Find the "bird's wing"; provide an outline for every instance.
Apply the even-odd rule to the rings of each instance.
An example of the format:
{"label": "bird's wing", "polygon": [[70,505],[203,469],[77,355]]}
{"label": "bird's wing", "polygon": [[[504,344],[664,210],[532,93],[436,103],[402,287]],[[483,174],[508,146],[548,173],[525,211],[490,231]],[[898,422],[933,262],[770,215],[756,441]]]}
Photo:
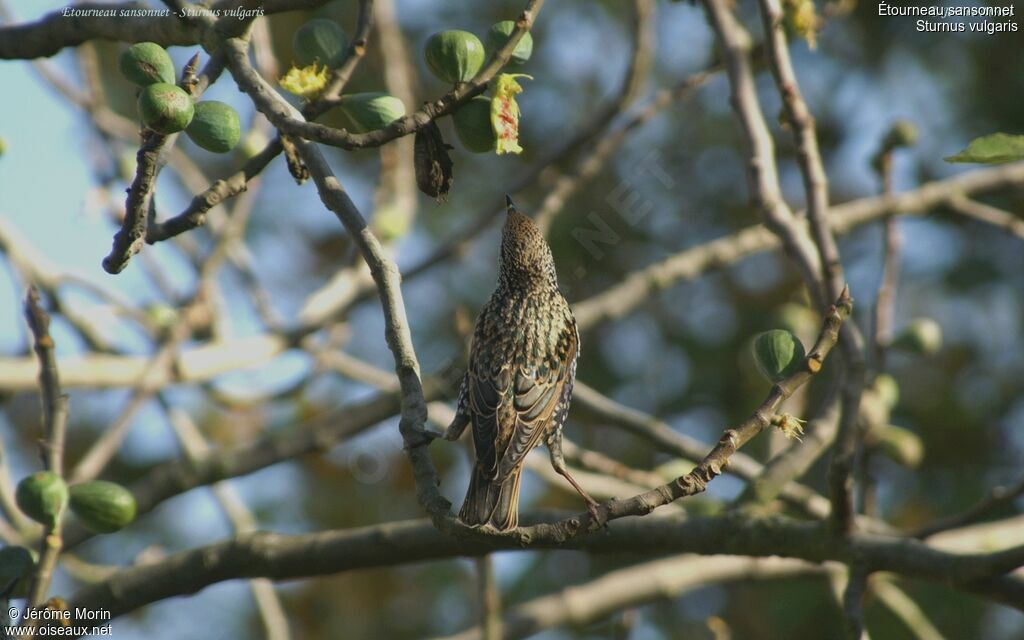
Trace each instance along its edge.
{"label": "bird's wing", "polygon": [[563,420],[568,404],[566,392],[571,392],[572,377],[578,348],[578,338],[574,326],[567,326],[558,340],[556,351],[536,367],[531,368],[504,363],[496,374],[471,370],[469,396],[474,432],[474,439],[478,461],[495,478],[505,477],[521,465],[527,453],[534,448],[556,420]]}

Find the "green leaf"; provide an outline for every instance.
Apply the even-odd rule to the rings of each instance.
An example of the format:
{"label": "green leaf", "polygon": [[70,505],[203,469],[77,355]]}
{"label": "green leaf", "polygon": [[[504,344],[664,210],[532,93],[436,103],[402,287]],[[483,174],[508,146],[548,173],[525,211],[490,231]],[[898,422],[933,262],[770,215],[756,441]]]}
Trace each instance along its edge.
{"label": "green leaf", "polygon": [[966,149],[955,155],[944,158],[945,162],[956,163],[976,163],[995,164],[1006,163],[1024,159],[1024,135],[1013,135],[1002,133],[997,133],[977,138],[972,141]]}

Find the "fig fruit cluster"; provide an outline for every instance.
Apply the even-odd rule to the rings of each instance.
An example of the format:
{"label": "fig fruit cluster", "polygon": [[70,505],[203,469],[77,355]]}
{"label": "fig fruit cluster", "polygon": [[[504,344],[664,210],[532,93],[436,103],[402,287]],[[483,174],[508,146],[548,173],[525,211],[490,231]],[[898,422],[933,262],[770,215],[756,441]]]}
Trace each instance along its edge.
{"label": "fig fruit cluster", "polygon": [[193,101],[189,93],[175,83],[176,73],[174,64],[166,50],[156,43],[144,42],[132,45],[120,55],[119,66],[122,74],[130,81],[140,87],[137,103],[138,114],[146,128],[163,135],[169,135],[184,131],[193,142],[203,149],[218,153],[226,153],[236,146],[241,136],[240,120],[237,112],[230,105],[216,101]]}
{"label": "fig fruit cluster", "polygon": [[[20,510],[33,520],[50,527],[55,526],[68,505],[86,528],[95,533],[114,533],[135,520],[137,509],[136,500],[128,489],[116,483],[105,481],[95,481],[80,483],[69,488],[62,476],[50,471],[40,471],[27,476],[18,484],[15,494],[16,502]],[[0,557],[0,582],[4,577],[5,558]]]}
{"label": "fig fruit cluster", "polygon": [[[428,68],[440,80],[454,84],[468,82],[479,73],[486,60],[506,45],[517,25],[513,20],[506,20],[493,24],[486,34],[483,41],[472,33],[462,30],[447,30],[439,32],[430,37],[425,45],[424,56]],[[452,116],[457,137],[464,148],[475,153],[488,153],[496,150],[498,137],[492,122],[492,98],[485,96],[476,96],[460,107]],[[527,31],[516,45],[509,60],[512,64],[523,64],[530,59],[533,49],[532,36]]]}

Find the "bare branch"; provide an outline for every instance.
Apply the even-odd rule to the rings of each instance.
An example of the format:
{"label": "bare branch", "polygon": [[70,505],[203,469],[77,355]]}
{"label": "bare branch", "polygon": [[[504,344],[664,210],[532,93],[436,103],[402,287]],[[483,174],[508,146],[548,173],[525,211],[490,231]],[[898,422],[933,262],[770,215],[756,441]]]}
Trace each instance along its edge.
{"label": "bare branch", "polygon": [[829,196],[827,179],[818,145],[814,119],[803,97],[790,59],[787,41],[783,28],[783,14],[780,0],[759,0],[766,39],[767,58],[797,145],[797,156],[807,196],[807,216],[822,267],[820,278],[825,284],[825,295],[831,298],[837,296],[844,284],[844,276],[835,239],[828,225]]}
{"label": "bare branch", "polygon": [[950,200],[948,204],[952,211],[963,216],[997,227],[1019,238],[1024,239],[1024,220],[1006,211],[969,198],[963,195],[958,195]]}
{"label": "bare branch", "polygon": [[35,287],[30,287],[26,297],[25,316],[33,336],[33,347],[39,362],[39,385],[42,399],[43,417],[43,459],[46,469],[63,476],[63,457],[66,425],[68,413],[68,397],[62,393],[57,364],[54,342],[49,333],[50,318],[40,305],[39,295]]}
{"label": "bare branch", "polygon": [[[25,305],[25,315],[34,339],[34,349],[39,360],[40,370],[39,379],[43,408],[43,437],[40,442],[45,468],[59,475],[63,475],[63,459],[66,425],[68,414],[68,397],[62,394],[54,351],[55,345],[49,333],[50,318],[40,306],[37,290],[32,286],[28,292]],[[61,534],[62,515],[58,514],[50,523],[45,525],[40,545],[39,557],[29,586],[27,606],[34,607],[45,600],[56,564],[63,545]]]}
{"label": "bare branch", "polygon": [[[248,582],[266,631],[267,640],[288,640],[291,636],[286,615],[272,582],[263,578],[254,578]],[[202,433],[188,415],[183,411],[172,408],[161,394],[159,400],[187,457],[191,461],[210,453],[211,448]],[[224,513],[230,521],[235,532],[240,533],[248,533],[257,530],[256,518],[230,483],[222,481],[211,486],[211,490]]]}
{"label": "bare branch", "polygon": [[[623,80],[616,98],[596,117],[592,126],[603,128],[619,114],[625,111],[641,92],[646,82],[650,69],[655,40],[654,20],[652,16],[656,15],[656,4],[651,0],[634,0],[632,4],[633,10],[633,37],[632,54]],[[544,233],[548,232],[552,219],[583,182],[593,177],[603,166],[615,148],[620,145],[628,130],[624,127],[616,135],[604,136],[587,156],[578,159],[571,171],[559,177],[534,215],[534,219]],[[690,87],[699,85],[698,81]]]}
{"label": "bare branch", "polygon": [[1012,505],[1019,496],[1024,495],[1024,476],[1008,487],[999,486],[993,488],[985,498],[963,512],[940,519],[912,531],[909,535],[915,538],[924,539],[939,533],[974,523],[980,520],[985,516],[1002,507]]}
{"label": "bare branch", "polygon": [[863,611],[863,603],[864,593],[866,589],[869,572],[856,564],[850,564],[845,587],[841,599],[846,622],[845,633],[847,640],[871,640],[865,627]]}
{"label": "bare branch", "polygon": [[[609,572],[588,582],[570,587],[562,591],[532,599],[508,611],[504,616],[505,639],[527,638],[545,630],[564,626],[583,627],[597,622],[621,610],[657,601],[677,598],[690,591],[718,583],[771,580],[823,575],[827,569],[805,561],[779,558],[749,558],[737,556],[720,556],[702,557],[686,554],[642,563]],[[438,640],[479,640],[483,637],[480,628],[476,627]]]}
{"label": "bare branch", "polygon": [[501,613],[501,603],[493,563],[493,555],[485,555],[476,559],[480,588],[482,640],[500,640],[504,637]]}
{"label": "bare branch", "polygon": [[[598,420],[602,420],[626,430],[649,441],[661,450],[691,461],[701,460],[708,448],[706,444],[678,432],[657,418],[619,404],[596,391],[587,385],[577,381],[574,387],[574,410]],[[827,518],[829,506],[827,500],[805,485],[793,483],[781,488],[781,496],[788,503],[815,518]],[[731,458],[724,471],[748,482],[756,481],[766,470],[758,461],[738,451]]]}
{"label": "bare branch", "polygon": [[[126,42],[152,41],[163,46],[190,46],[198,43],[200,39],[199,30],[190,23],[168,17],[146,16],[120,20],[103,20],[87,14],[91,10],[112,11],[115,17],[122,10],[152,10],[151,6],[141,2],[114,4],[102,2],[81,2],[68,8],[75,10],[65,15],[63,10],[53,11],[37,21],[0,28],[0,59],[28,59],[52,56],[64,48],[76,46],[90,40],[106,40]],[[267,0],[260,4],[266,14],[303,9],[311,9],[324,4],[329,0]],[[237,6],[237,0],[219,0],[212,8],[232,8]]]}
{"label": "bare branch", "polygon": [[[780,496],[785,497],[787,488],[795,479],[803,476],[833,442],[837,430],[840,408],[838,394],[833,390],[821,414],[810,420],[806,433],[801,442],[797,442],[765,464],[763,470],[749,484],[737,501],[741,503],[751,499],[763,504]],[[827,500],[825,501],[825,516],[828,512]]]}
{"label": "bare branch", "polygon": [[869,586],[872,595],[904,623],[905,628],[918,640],[945,640],[945,638],[934,625],[922,609],[901,589],[895,584],[889,575],[883,574],[873,576]]}
{"label": "bare branch", "polygon": [[[844,539],[828,539],[822,525],[795,522],[785,518],[743,519],[727,516],[716,518],[643,518],[611,523],[608,532],[567,540],[557,535],[543,535],[538,525],[528,548],[580,549],[593,553],[620,553],[632,551],[659,553],[742,554],[752,556],[780,556],[818,562],[833,560],[847,562],[854,557],[875,571],[892,571],[908,577],[955,586],[1024,611],[1024,579],[1001,575],[1024,561],[1024,546],[993,553],[955,554],[937,550],[917,541],[855,533]],[[523,550],[520,541],[510,537],[494,537],[485,542],[464,539],[439,532],[428,519],[384,524],[365,528],[298,535],[255,533],[172,555],[163,561],[122,570],[108,580],[81,589],[71,601],[72,607],[109,610],[116,617],[163,598],[195,593],[206,586],[230,579],[264,577],[279,580],[334,574],[349,570],[447,558],[484,555],[496,549]]]}
{"label": "bare branch", "polygon": [[[400,275],[396,265],[385,255],[377,239],[366,225],[365,220],[327,164],[317,147],[301,139],[296,139],[296,147],[314,180],[324,205],[339,218],[363,256],[377,286],[385,321],[385,339],[393,355],[402,398],[400,430],[415,472],[418,500],[427,511],[438,518],[447,516],[450,504],[437,490],[438,477],[425,446],[430,440],[423,435],[427,413],[426,404],[400,286]],[[231,72],[240,88],[252,98],[262,113],[293,116],[295,110],[278,95],[250,66],[244,41],[232,39],[222,42]],[[518,39],[513,34],[510,43]]]}
{"label": "bare branch", "polygon": [[[574,305],[574,313],[581,328],[593,326],[603,320],[622,317],[647,300],[652,293],[666,288],[679,281],[693,279],[710,269],[734,263],[745,257],[779,247],[782,241],[763,225],[754,225],[729,235],[680,252],[664,260],[633,272],[620,282],[601,293]],[[1024,162],[996,168],[969,172],[945,180],[935,181],[901,194],[868,197],[833,206],[830,211],[830,226],[835,233],[844,234],[862,225],[893,214],[924,214],[948,203],[961,194],[981,193],[1009,186],[1024,184]]]}
{"label": "bare branch", "polygon": [[801,273],[804,282],[817,304],[823,305],[829,298],[821,286],[821,262],[817,251],[806,231],[799,223],[788,205],[782,197],[775,158],[775,147],[758,99],[750,56],[752,46],[750,36],[734,15],[730,4],[724,0],[702,0],[723,57],[731,89],[731,99],[749,155],[748,170],[750,196],[759,210],[766,226],[780,238],[783,247]]}

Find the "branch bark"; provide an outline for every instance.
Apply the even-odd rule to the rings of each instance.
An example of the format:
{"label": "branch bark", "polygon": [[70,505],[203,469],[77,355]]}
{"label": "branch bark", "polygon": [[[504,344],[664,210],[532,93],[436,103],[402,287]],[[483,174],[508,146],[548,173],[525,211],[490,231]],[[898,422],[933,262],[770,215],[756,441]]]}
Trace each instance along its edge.
{"label": "branch bark", "polygon": [[[33,346],[39,361],[39,381],[42,398],[43,414],[43,437],[39,442],[45,469],[63,477],[63,457],[69,398],[62,394],[54,351],[56,346],[49,332],[50,318],[40,306],[38,292],[34,287],[30,287],[25,301],[25,315],[33,337]],[[27,607],[36,607],[45,600],[57,561],[63,546],[61,534],[63,514],[59,512],[51,522],[45,525],[40,543],[39,558],[32,575],[28,591]]]}
{"label": "branch bark", "polygon": [[[818,562],[830,560],[849,562],[854,558],[874,571],[887,571],[972,592],[1024,611],[1024,579],[1003,574],[1024,562],[1024,546],[993,553],[955,554],[937,550],[919,541],[856,533],[845,539],[828,538],[824,525],[797,522],[784,518],[753,519],[727,516],[716,518],[644,518],[612,523],[606,533],[566,540],[558,536],[536,535],[527,548],[577,549],[593,553],[671,553],[738,554],[757,557],[780,556]],[[524,550],[519,540],[508,537],[469,541],[437,530],[429,520],[415,520],[347,530],[298,535],[254,533],[172,555],[165,560],[120,571],[103,582],[83,588],[71,599],[70,606],[109,610],[116,617],[162,599],[195,593],[207,586],[230,579],[264,577],[279,580],[334,574],[351,570],[457,557],[476,557],[498,549]]]}

